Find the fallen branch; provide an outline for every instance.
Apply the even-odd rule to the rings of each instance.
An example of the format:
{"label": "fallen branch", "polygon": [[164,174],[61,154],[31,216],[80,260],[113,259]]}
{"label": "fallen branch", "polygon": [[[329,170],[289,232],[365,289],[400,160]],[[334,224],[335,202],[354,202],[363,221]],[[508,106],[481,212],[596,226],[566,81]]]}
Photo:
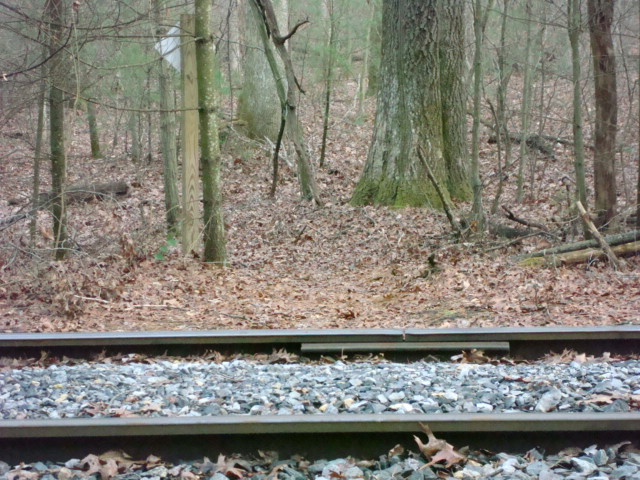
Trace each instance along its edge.
{"label": "fallen branch", "polygon": [[[508,135],[508,140],[513,143],[519,144],[524,140],[529,148],[537,150],[544,155],[554,160],[556,159],[553,147],[549,145],[548,141],[552,141],[562,143],[563,140],[555,137],[543,136],[535,134],[525,135],[521,133],[512,133],[511,131]],[[488,143],[497,143],[497,138],[495,135],[488,138]]]}
{"label": "fallen branch", "polygon": [[[100,200],[115,196],[123,196],[127,195],[129,191],[129,187],[127,183],[123,181],[93,184],[78,184],[67,187],[65,194],[65,199],[67,203],[77,203],[94,199]],[[37,205],[33,207],[31,213],[39,210],[48,208],[51,203],[56,197],[55,192],[45,192],[39,194]],[[19,205],[24,201],[18,198],[13,198],[8,200],[8,205]]]}
{"label": "fallen branch", "polygon": [[547,232],[548,228],[544,225],[534,222],[528,221],[524,219],[518,217],[506,206],[502,205],[501,207],[505,212],[506,217],[510,220],[528,227],[535,228]]}
{"label": "fallen branch", "polygon": [[[599,245],[596,239],[588,240],[566,244],[525,254],[519,255],[513,258],[514,261],[520,261],[529,258],[551,256],[573,251],[596,247]],[[640,230],[607,236],[603,238],[610,246],[614,246],[636,241],[640,240]]]}
{"label": "fallen branch", "polygon": [[421,145],[417,147],[417,153],[419,158],[426,170],[427,175],[434,187],[443,205],[447,217],[457,237],[461,239],[463,235],[460,226],[453,215],[453,207],[450,202],[445,196],[426,159],[423,153]]}
{"label": "fallen branch", "polygon": [[606,255],[609,261],[616,271],[624,268],[624,262],[619,260],[608,244],[604,239],[601,234],[595,226],[581,202],[576,200],[576,206],[585,224],[598,243],[600,247]]}
{"label": "fallen branch", "polygon": [[28,213],[22,213],[20,214],[14,215],[0,220],[0,231],[7,229],[7,228],[16,223],[30,216]]}
{"label": "fallen branch", "polygon": [[[544,266],[557,267],[565,265],[589,262],[606,256],[603,250],[598,248],[588,248],[585,249],[542,257],[531,257],[520,260],[519,264],[522,266]],[[617,256],[630,256],[640,253],[640,240],[611,247],[612,252]]]}

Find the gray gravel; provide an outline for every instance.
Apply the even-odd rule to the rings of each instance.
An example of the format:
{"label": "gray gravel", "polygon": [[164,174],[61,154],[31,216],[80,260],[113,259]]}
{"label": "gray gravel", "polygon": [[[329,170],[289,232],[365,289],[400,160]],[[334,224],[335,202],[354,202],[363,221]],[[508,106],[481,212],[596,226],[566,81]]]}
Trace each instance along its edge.
{"label": "gray gravel", "polygon": [[249,477],[253,480],[375,480],[481,479],[502,480],[510,479],[531,480],[535,479],[552,480],[570,479],[617,480],[640,478],[640,453],[629,446],[602,448],[594,445],[583,450],[571,449],[557,455],[544,455],[535,449],[523,454],[493,454],[471,453],[465,462],[446,468],[440,464],[428,466],[424,457],[411,453],[396,455],[381,455],[378,460],[356,461],[352,457],[311,462],[298,458],[285,460],[271,459],[227,459],[219,456],[218,461],[202,460],[174,465],[162,462],[158,458],[136,462],[114,460],[112,456],[100,459],[92,454],[83,459],[72,459],[64,463],[40,462],[12,467],[0,460],[0,480],[206,480],[235,480]]}
{"label": "gray gravel", "polygon": [[162,359],[146,363],[128,362],[120,363],[53,364],[47,367],[4,368],[0,373],[0,419],[99,417],[135,415],[158,416],[331,414],[340,413],[434,413],[545,412],[554,411],[577,412],[623,412],[637,409],[640,392],[640,360],[560,364],[466,364],[423,362],[405,364],[386,362],[368,362],[320,364],[268,364],[247,360],[235,360],[219,363]]}

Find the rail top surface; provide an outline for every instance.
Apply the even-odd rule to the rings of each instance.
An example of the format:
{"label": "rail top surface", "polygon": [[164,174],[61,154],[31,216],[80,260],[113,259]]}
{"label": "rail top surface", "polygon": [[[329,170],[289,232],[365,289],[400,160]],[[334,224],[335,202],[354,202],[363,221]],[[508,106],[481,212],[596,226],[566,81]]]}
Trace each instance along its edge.
{"label": "rail top surface", "polygon": [[537,341],[571,339],[600,340],[640,340],[640,325],[622,325],[616,326],[564,327],[524,327],[433,329],[410,328],[406,329],[332,329],[220,330],[184,331],[105,332],[49,333],[10,333],[0,334],[0,347],[40,346],[53,344],[60,345],[88,345],[95,346],[117,344],[125,345],[182,344],[239,344],[262,343],[296,344],[314,342],[397,342],[482,340],[503,341]]}

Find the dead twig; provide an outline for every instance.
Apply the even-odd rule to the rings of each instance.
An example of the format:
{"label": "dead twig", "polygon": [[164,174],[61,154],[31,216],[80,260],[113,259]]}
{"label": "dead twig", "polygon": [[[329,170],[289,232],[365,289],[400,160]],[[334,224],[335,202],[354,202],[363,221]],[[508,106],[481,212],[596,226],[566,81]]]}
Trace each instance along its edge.
{"label": "dead twig", "polygon": [[510,220],[528,227],[532,228],[536,228],[545,232],[548,232],[548,228],[546,226],[539,223],[526,220],[518,217],[506,206],[502,205],[501,207],[504,211],[506,217]]}
{"label": "dead twig", "polygon": [[418,145],[417,152],[419,159],[425,168],[428,177],[435,189],[443,205],[447,217],[457,237],[462,239],[463,233],[458,223],[453,215],[453,208],[450,202],[444,194],[427,161],[423,153],[422,147]]}

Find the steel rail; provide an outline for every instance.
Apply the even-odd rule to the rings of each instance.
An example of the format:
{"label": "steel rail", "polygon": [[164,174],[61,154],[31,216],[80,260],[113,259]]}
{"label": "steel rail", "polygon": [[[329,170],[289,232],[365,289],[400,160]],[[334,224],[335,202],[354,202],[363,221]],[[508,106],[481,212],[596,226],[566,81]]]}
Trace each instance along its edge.
{"label": "steel rail", "polygon": [[8,356],[30,354],[44,350],[67,354],[102,350],[140,352],[197,353],[206,350],[237,351],[270,351],[274,348],[285,348],[289,351],[322,353],[321,343],[327,346],[327,352],[340,351],[342,346],[363,352],[387,352],[412,350],[407,345],[416,345],[415,350],[424,353],[426,344],[461,342],[461,349],[470,344],[489,350],[499,342],[508,342],[510,354],[515,357],[536,358],[545,353],[572,348],[584,353],[599,355],[605,352],[625,354],[640,353],[640,325],[625,325],[600,327],[560,327],[437,329],[376,329],[238,330],[182,331],[67,333],[18,333],[0,334],[0,356]]}
{"label": "steel rail", "polygon": [[144,458],[151,453],[167,459],[194,458],[221,453],[255,454],[259,449],[277,450],[282,455],[302,454],[309,458],[350,455],[373,458],[399,443],[409,448],[413,447],[413,434],[421,434],[420,423],[427,423],[437,436],[457,446],[469,445],[476,448],[491,448],[506,451],[525,451],[531,448],[557,449],[575,445],[585,446],[600,442],[640,441],[640,412],[630,413],[520,413],[498,414],[363,414],[263,416],[169,417],[92,418],[88,419],[34,420],[5,420],[0,423],[0,459],[11,463],[44,460],[63,461],[71,458],[113,449],[122,450],[135,457]]}
{"label": "steel rail", "polygon": [[434,432],[446,433],[457,432],[562,432],[628,431],[640,434],[640,412],[610,413],[573,413],[552,412],[546,413],[432,414],[328,414],[306,415],[270,415],[260,416],[238,415],[191,417],[134,417],[114,418],[108,417],[30,420],[0,420],[0,439],[19,438],[110,437],[169,435],[235,435],[356,432],[367,433],[400,432],[420,432],[419,422],[428,424]]}

